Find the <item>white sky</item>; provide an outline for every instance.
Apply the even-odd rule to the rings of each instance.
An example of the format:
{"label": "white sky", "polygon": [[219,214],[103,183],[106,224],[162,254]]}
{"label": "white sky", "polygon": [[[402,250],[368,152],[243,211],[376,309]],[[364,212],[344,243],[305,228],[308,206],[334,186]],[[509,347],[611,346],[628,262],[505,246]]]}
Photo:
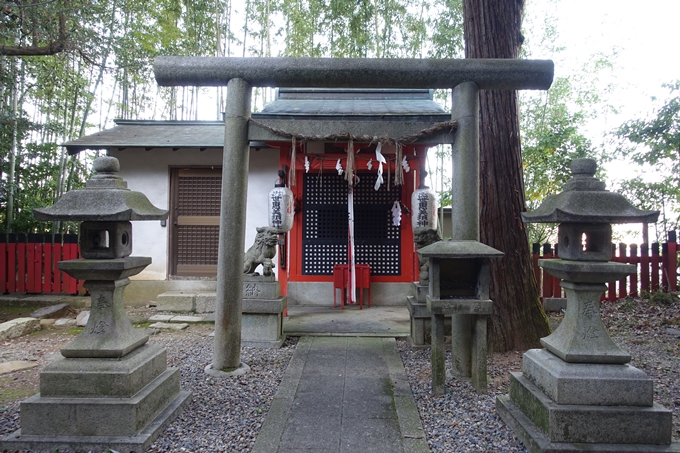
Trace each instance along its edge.
{"label": "white sky", "polygon": [[668,92],[661,85],[680,79],[680,55],[678,30],[680,26],[680,0],[647,0],[643,2],[630,0],[563,0],[555,2],[548,0],[528,0],[526,7],[527,16],[546,14],[555,17],[560,43],[566,49],[559,55],[532,55],[532,58],[553,58],[556,64],[556,76],[566,76],[579,69],[590,56],[599,53],[610,55],[616,49],[616,55],[613,59],[616,67],[611,80],[615,85],[610,97],[611,102],[622,111],[617,117],[609,118],[601,126],[612,128],[624,121],[636,117],[645,117],[653,111],[649,96],[666,97]]}
{"label": "white sky", "polygon": [[[619,109],[619,114],[604,114],[589,124],[586,132],[595,145],[606,144],[605,135],[627,120],[652,116],[655,107],[668,96],[668,90],[661,85],[680,80],[680,0],[647,0],[643,2],[630,0],[527,0],[525,24],[531,23],[532,17],[555,17],[560,45],[566,48],[558,55],[531,54],[531,58],[549,58],[555,61],[555,75],[563,77],[578,71],[590,56],[599,53],[612,56],[612,50],[617,50],[613,60],[615,67],[607,81],[613,83],[612,90],[609,94],[609,102]],[[623,162],[613,162],[606,165],[610,188],[615,188],[617,180],[632,176],[635,172],[644,173],[641,169]],[[616,229],[626,242],[640,242],[638,225],[621,226]],[[660,99],[656,104],[650,100],[654,96]]]}

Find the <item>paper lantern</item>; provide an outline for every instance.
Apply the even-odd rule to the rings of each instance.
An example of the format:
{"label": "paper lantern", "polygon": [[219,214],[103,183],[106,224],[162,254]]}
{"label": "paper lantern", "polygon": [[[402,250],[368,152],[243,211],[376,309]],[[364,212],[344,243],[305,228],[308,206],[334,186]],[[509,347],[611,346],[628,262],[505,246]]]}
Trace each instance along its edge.
{"label": "paper lantern", "polygon": [[282,183],[277,183],[274,188],[269,192],[268,212],[269,226],[280,230],[284,232],[290,231],[293,225],[294,211],[294,197],[292,191]]}

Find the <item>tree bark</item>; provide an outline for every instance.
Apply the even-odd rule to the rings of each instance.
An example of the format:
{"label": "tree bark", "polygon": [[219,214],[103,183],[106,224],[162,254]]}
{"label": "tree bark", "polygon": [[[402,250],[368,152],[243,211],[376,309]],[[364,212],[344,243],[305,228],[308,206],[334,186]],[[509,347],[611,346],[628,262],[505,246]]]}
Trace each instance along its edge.
{"label": "tree bark", "polygon": [[[523,350],[539,345],[539,339],[550,333],[550,327],[539,300],[537,285],[534,277],[527,233],[519,213],[526,210],[524,191],[517,95],[515,91],[496,91],[480,90],[480,238],[482,242],[505,253],[501,260],[492,260],[490,293],[494,304],[494,313],[489,322],[489,348],[493,351]],[[522,41],[521,24],[524,0],[463,0],[465,48],[466,58],[517,58]]]}

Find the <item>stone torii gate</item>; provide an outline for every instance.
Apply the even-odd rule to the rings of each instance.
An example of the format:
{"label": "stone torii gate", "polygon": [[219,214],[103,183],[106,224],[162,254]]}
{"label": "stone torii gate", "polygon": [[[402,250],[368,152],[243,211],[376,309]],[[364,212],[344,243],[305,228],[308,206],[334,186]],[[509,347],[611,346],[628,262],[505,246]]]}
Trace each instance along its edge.
{"label": "stone torii gate", "polygon": [[[457,195],[452,208],[452,240],[479,240],[479,90],[547,90],[553,79],[553,62],[548,60],[482,59],[371,59],[176,57],[162,56],[154,61],[155,78],[160,86],[227,86],[218,259],[214,352],[210,372],[237,373],[247,367],[240,362],[243,273],[249,146],[249,141],[256,138],[258,127],[250,122],[252,87],[345,88],[407,88],[452,89],[452,120],[457,121],[457,130],[452,145],[452,162],[453,166],[452,193]],[[466,315],[453,315],[453,332],[462,337],[472,335],[463,328]],[[460,361],[469,364],[469,357]]]}

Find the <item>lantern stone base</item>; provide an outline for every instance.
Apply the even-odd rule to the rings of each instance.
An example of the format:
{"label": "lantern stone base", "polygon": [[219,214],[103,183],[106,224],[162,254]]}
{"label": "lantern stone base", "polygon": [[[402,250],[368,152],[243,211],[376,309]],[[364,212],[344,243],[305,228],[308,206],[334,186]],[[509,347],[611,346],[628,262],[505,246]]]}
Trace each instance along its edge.
{"label": "lantern stone base", "polygon": [[545,349],[527,351],[523,360],[523,373],[511,373],[510,394],[496,399],[497,410],[502,418],[513,430],[530,452],[547,452],[554,453],[582,451],[615,452],[680,452],[680,444],[671,443],[672,421],[672,412],[653,402],[652,380],[640,370],[628,365],[598,364],[574,364],[565,362]]}
{"label": "lantern stone base", "polygon": [[421,348],[428,347],[431,342],[431,334],[430,321],[431,315],[425,303],[418,302],[414,296],[407,296],[407,306],[410,316],[410,332],[408,340],[412,347]]}
{"label": "lantern stone base", "polygon": [[286,338],[283,333],[283,313],[287,306],[287,297],[281,296],[274,299],[243,299],[242,316],[241,344],[246,347],[261,348],[280,348]]}
{"label": "lantern stone base", "polygon": [[155,345],[145,345],[120,359],[82,358],[65,358],[48,365],[41,374],[41,393],[21,402],[21,429],[0,442],[0,449],[42,451],[59,449],[105,451],[109,448],[118,450],[143,452],[190,401],[191,392],[179,391],[179,369],[166,368],[165,349]]}
{"label": "lantern stone base", "polygon": [[466,299],[433,299],[428,295],[426,305],[431,314],[432,342],[432,388],[435,395],[445,394],[445,348],[444,344],[445,328],[444,321],[445,315],[449,315],[453,318],[451,324],[452,344],[452,372],[462,378],[470,378],[477,393],[482,394],[487,394],[487,321],[488,315],[492,314],[493,305],[491,300]]}

